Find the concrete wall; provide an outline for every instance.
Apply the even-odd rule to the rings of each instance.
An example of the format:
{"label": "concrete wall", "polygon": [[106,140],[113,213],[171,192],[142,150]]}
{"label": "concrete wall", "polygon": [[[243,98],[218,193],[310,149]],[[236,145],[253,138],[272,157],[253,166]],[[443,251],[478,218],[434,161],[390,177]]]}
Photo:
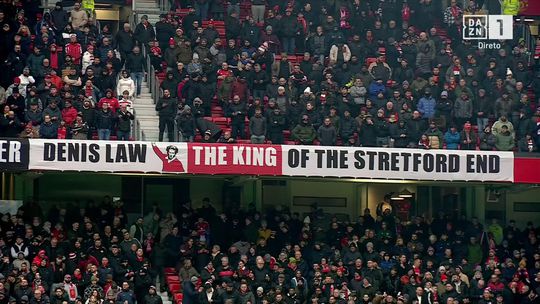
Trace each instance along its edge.
{"label": "concrete wall", "polygon": [[514,202],[527,202],[540,204],[540,188],[522,189],[517,189],[513,189],[510,191],[506,191],[506,216],[507,220],[515,219],[517,227],[524,228],[526,225],[527,221],[531,221],[537,226],[539,225],[538,221],[540,218],[540,212],[518,212],[514,211]]}
{"label": "concrete wall", "polygon": [[192,201],[192,208],[198,208],[202,205],[202,201],[205,197],[209,198],[215,208],[216,208],[219,212],[222,204],[222,189],[224,182],[222,179],[210,179],[203,177],[194,177],[190,179],[190,193]]}
{"label": "concrete wall", "polygon": [[362,185],[358,183],[348,182],[332,182],[299,180],[289,180],[288,182],[290,207],[292,211],[299,212],[300,214],[311,211],[309,206],[297,206],[293,205],[294,196],[323,197],[328,197],[345,198],[347,203],[346,207],[327,207],[321,206],[326,213],[335,213],[348,214],[350,219],[354,221],[361,211],[362,201]]}
{"label": "concrete wall", "polygon": [[103,196],[109,195],[110,197],[121,196],[122,187],[121,180],[121,176],[117,175],[109,175],[85,173],[47,173],[38,178],[38,191],[40,200],[45,201],[81,201],[93,199],[100,202]]}

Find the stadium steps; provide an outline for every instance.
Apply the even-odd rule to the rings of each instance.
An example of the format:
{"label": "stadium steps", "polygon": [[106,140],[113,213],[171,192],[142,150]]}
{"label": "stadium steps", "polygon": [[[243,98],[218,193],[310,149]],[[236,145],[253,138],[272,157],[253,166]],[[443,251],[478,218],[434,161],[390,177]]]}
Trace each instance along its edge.
{"label": "stadium steps", "polygon": [[[159,119],[158,114],[155,110],[155,104],[153,100],[148,87],[148,83],[144,81],[140,97],[135,99],[133,106],[136,121],[137,121],[144,136],[139,135],[137,139],[147,141],[158,141],[159,137]],[[163,138],[168,138],[166,131]]]}
{"label": "stadium steps", "polygon": [[135,99],[133,106],[134,111],[136,120],[140,127],[141,133],[144,132],[144,136],[139,135],[138,140],[157,141],[158,137],[158,118],[157,113],[155,110],[155,105],[149,90],[147,82],[144,81],[140,97]]}
{"label": "stadium steps", "polygon": [[[142,15],[146,15],[148,16],[148,20],[150,24],[155,25],[155,23],[159,21],[159,15],[162,13],[156,0],[137,0],[135,3],[135,10],[137,13],[139,19]],[[136,20],[137,24],[140,20]]]}

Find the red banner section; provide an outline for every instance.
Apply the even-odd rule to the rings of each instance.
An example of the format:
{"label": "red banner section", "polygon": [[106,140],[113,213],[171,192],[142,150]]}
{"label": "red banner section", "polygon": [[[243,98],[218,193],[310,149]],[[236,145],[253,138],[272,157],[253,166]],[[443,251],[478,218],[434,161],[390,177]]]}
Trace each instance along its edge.
{"label": "red banner section", "polygon": [[282,175],[282,150],[280,145],[263,145],[221,144],[200,144],[194,143],[188,145],[189,173],[196,174],[226,174],[237,175],[241,174],[256,175]]}
{"label": "red banner section", "polygon": [[514,160],[514,183],[540,184],[540,158],[531,158],[515,157]]}
{"label": "red banner section", "polygon": [[540,16],[540,1],[538,0],[521,0],[522,4],[522,8],[520,12],[520,15],[533,16]]}

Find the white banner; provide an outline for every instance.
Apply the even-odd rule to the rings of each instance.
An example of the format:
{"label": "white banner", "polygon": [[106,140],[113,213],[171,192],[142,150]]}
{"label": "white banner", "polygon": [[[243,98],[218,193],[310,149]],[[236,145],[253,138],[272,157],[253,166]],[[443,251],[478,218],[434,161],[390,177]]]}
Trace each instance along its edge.
{"label": "white banner", "polygon": [[28,169],[33,170],[112,172],[218,174],[247,175],[340,177],[375,179],[506,182],[514,182],[514,156],[513,152],[401,149],[309,146],[270,145],[266,146],[237,144],[162,143],[140,142],[57,140],[30,140]]}
{"label": "white banner", "polygon": [[40,140],[31,140],[29,167],[32,170],[77,171],[110,172],[139,172],[144,173],[148,172],[169,173],[186,173],[188,169],[187,143],[162,143],[119,141],[96,141],[62,140]]}
{"label": "white banner", "polygon": [[330,147],[318,146],[282,146],[283,175],[298,176],[341,177],[376,179],[431,180],[458,181],[495,181],[514,182],[514,154],[510,152],[443,150],[400,149],[370,148]]}

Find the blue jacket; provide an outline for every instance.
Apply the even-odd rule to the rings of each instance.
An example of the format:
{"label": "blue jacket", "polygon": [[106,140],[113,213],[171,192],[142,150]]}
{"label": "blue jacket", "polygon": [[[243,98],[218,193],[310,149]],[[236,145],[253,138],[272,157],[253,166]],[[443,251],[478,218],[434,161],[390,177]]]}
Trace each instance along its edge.
{"label": "blue jacket", "polygon": [[39,132],[40,138],[49,139],[56,139],[58,136],[58,125],[54,123],[42,123],[40,126]]}
{"label": "blue jacket", "polygon": [[117,295],[117,299],[116,303],[119,304],[124,304],[126,301],[127,303],[128,304],[135,304],[136,301],[134,293],[130,290],[131,291],[122,291]]}
{"label": "blue jacket", "polygon": [[373,81],[369,86],[369,91],[368,89],[369,95],[369,97],[373,100],[375,100],[376,99],[379,92],[381,92],[386,95],[386,88],[384,84],[380,84],[375,81]]}
{"label": "blue jacket", "polygon": [[447,131],[444,136],[444,140],[446,144],[448,150],[457,150],[460,142],[460,134],[459,132],[453,133],[451,131]]}
{"label": "blue jacket", "polygon": [[417,106],[418,111],[421,113],[423,118],[425,118],[430,119],[434,117],[435,113],[436,100],[432,97],[428,98],[424,96],[424,97],[420,98],[419,102]]}

